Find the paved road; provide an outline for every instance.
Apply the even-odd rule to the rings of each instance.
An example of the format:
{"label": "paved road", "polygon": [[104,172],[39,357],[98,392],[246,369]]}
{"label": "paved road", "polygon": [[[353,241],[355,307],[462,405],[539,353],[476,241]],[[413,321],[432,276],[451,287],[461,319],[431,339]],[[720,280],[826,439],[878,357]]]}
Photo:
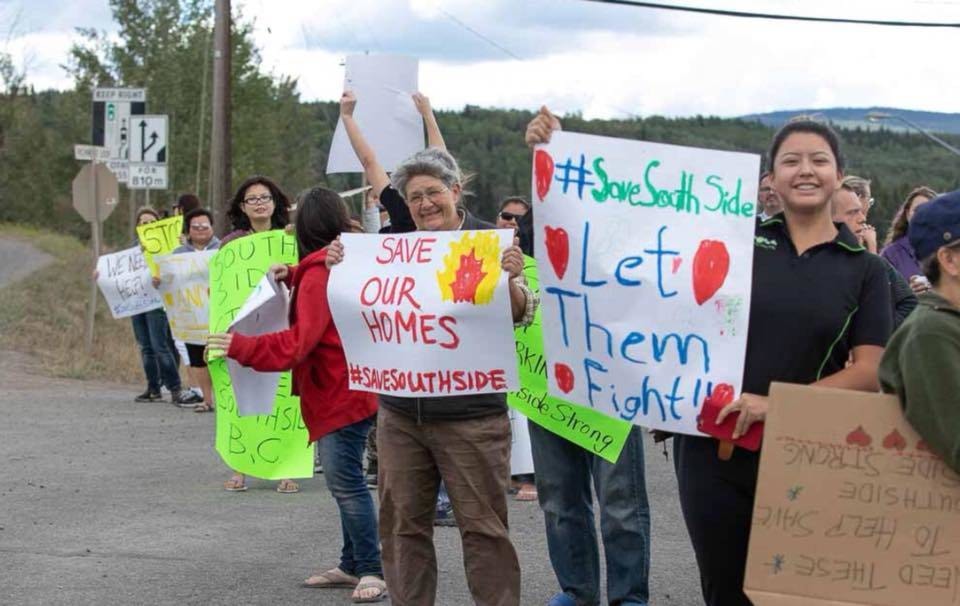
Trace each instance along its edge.
{"label": "paved road", "polygon": [[53,260],[52,256],[25,243],[11,238],[0,238],[0,287],[13,282],[41,268]]}
{"label": "paved road", "polygon": [[[273,491],[274,482],[253,481],[248,493],[225,493],[220,486],[228,474],[213,450],[214,416],[182,411],[166,403],[136,404],[132,400],[138,386],[42,377],[27,356],[0,350],[0,460],[5,464],[0,477],[0,603],[20,605],[193,604],[350,604],[348,590],[325,591],[300,588],[299,582],[315,570],[336,565],[341,534],[335,505],[320,478],[302,481],[302,493],[284,496]],[[680,516],[672,467],[658,448],[647,442],[647,468],[654,527],[651,581],[652,604],[686,606],[700,603],[696,566]],[[510,522],[523,573],[522,605],[540,605],[557,589],[546,552],[541,513],[534,503],[510,502]],[[438,528],[436,538],[441,576],[438,605],[470,604],[456,529]],[[0,287],[49,261],[48,256],[25,245],[0,239]]]}
{"label": "paved road", "polygon": [[[6,604],[349,604],[348,592],[302,589],[298,585],[313,569],[337,563],[339,531],[335,506],[320,479],[304,480],[301,494],[281,495],[272,491],[273,483],[254,481],[248,493],[230,494],[219,489],[227,474],[212,449],[214,417],[179,410],[166,403],[133,404],[134,386],[46,378],[33,374],[27,357],[0,351],[0,455],[5,464],[0,483],[0,601]],[[692,554],[680,519],[672,470],[660,451],[649,444],[647,464],[654,519],[652,587],[653,604],[688,605],[698,604],[698,583]],[[556,585],[547,558],[540,511],[535,504],[511,502],[510,519],[523,570],[523,604],[542,604]],[[470,604],[460,557],[459,537],[454,529],[438,528],[436,539],[442,573],[438,604]]]}

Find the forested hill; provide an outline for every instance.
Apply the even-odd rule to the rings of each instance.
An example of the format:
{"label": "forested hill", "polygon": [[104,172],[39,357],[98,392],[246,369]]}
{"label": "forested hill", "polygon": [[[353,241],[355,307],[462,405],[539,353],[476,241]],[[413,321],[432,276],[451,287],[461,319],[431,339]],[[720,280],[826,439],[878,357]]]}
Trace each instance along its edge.
{"label": "forested hill", "polygon": [[[90,91],[31,93],[0,96],[0,126],[3,136],[0,152],[0,221],[34,224],[85,237],[90,231],[71,207],[71,181],[80,165],[72,158],[72,144],[90,140]],[[328,179],[323,170],[339,110],[335,103],[300,103],[288,88],[264,85],[256,104],[236,103],[234,111],[234,184],[253,172],[274,176],[292,194],[317,183],[343,190],[359,184],[359,176],[336,175]],[[531,111],[484,109],[469,106],[461,111],[439,111],[438,120],[448,145],[465,170],[475,175],[468,188],[474,195],[468,202],[479,217],[493,218],[498,200],[509,194],[530,195],[530,154],[522,139]],[[960,159],[916,134],[858,129],[841,129],[850,172],[873,179],[878,208],[872,219],[882,231],[903,196],[917,184],[927,184],[941,191],[960,188]],[[703,117],[672,119],[657,117],[628,120],[584,120],[577,116],[563,117],[564,129],[570,131],[710,148],[764,153],[774,129],[752,120]],[[166,209],[178,193],[196,191],[205,196],[208,151],[189,124],[178,124],[176,108],[151,105],[151,113],[171,113],[172,148],[170,172],[173,187],[167,192],[151,192],[152,204]],[[127,194],[122,194],[121,209],[110,217],[106,231],[107,242],[118,244],[129,242]],[[960,136],[945,135],[953,144],[960,145]],[[182,111],[183,120],[189,120],[190,112]],[[137,206],[142,202],[142,193],[138,193]]]}
{"label": "forested hill", "polygon": [[882,128],[898,131],[910,130],[909,126],[893,117],[873,122],[867,118],[868,114],[875,113],[901,117],[924,129],[937,133],[960,134],[960,113],[946,113],[910,110],[885,107],[870,107],[868,108],[841,108],[803,109],[754,114],[743,116],[743,120],[754,120],[773,127],[778,127],[793,117],[801,114],[813,116],[831,121],[832,123],[850,128],[860,127],[870,129],[878,129]]}

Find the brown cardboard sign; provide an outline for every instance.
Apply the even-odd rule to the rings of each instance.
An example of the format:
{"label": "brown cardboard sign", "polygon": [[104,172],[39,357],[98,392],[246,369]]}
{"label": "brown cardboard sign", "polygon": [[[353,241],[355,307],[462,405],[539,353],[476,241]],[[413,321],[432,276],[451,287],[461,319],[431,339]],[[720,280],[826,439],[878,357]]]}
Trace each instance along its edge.
{"label": "brown cardboard sign", "polygon": [[960,605],[960,478],[932,453],[905,420],[898,400],[893,396],[774,383],[770,393],[770,410],[766,420],[744,589],[756,606]]}

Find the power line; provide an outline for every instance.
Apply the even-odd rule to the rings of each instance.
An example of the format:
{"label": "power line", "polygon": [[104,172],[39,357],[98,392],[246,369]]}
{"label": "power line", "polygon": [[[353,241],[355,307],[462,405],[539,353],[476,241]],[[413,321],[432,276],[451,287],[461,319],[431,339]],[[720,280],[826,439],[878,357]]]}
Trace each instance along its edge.
{"label": "power line", "polygon": [[448,18],[455,23],[469,32],[511,57],[517,60],[521,60],[523,59],[508,49],[499,44],[495,41],[472,28],[439,6],[435,8],[442,13]]}
{"label": "power line", "polygon": [[880,20],[860,19],[850,19],[793,15],[737,11],[665,4],[635,0],[584,0],[586,1],[630,6],[635,7],[670,10],[720,16],[761,19],[832,23],[873,25],[903,27],[950,28],[960,28],[960,23],[929,22]]}

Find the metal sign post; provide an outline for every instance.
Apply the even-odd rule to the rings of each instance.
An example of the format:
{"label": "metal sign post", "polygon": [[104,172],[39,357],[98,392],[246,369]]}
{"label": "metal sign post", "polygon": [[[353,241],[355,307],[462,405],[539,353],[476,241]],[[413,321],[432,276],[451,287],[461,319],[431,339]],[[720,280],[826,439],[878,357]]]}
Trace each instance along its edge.
{"label": "metal sign post", "polygon": [[[85,220],[91,223],[91,244],[95,267],[101,251],[102,223],[117,205],[119,190],[117,179],[101,162],[109,152],[103,147],[80,145],[75,147],[75,158],[89,161],[79,172],[73,181],[73,205]],[[87,310],[85,332],[85,348],[88,353],[92,352],[95,314],[97,301],[97,285],[95,279],[91,279],[91,294]]]}
{"label": "metal sign post", "polygon": [[[99,206],[96,202],[98,198],[96,167],[97,161],[95,156],[89,165],[93,168],[90,172],[90,186],[92,195],[94,212],[94,219],[91,224],[92,230],[93,267],[96,267],[100,252],[100,239],[101,223]],[[87,313],[85,337],[85,348],[88,354],[93,351],[93,338],[95,315],[97,300],[97,280],[91,277],[91,293]]]}

